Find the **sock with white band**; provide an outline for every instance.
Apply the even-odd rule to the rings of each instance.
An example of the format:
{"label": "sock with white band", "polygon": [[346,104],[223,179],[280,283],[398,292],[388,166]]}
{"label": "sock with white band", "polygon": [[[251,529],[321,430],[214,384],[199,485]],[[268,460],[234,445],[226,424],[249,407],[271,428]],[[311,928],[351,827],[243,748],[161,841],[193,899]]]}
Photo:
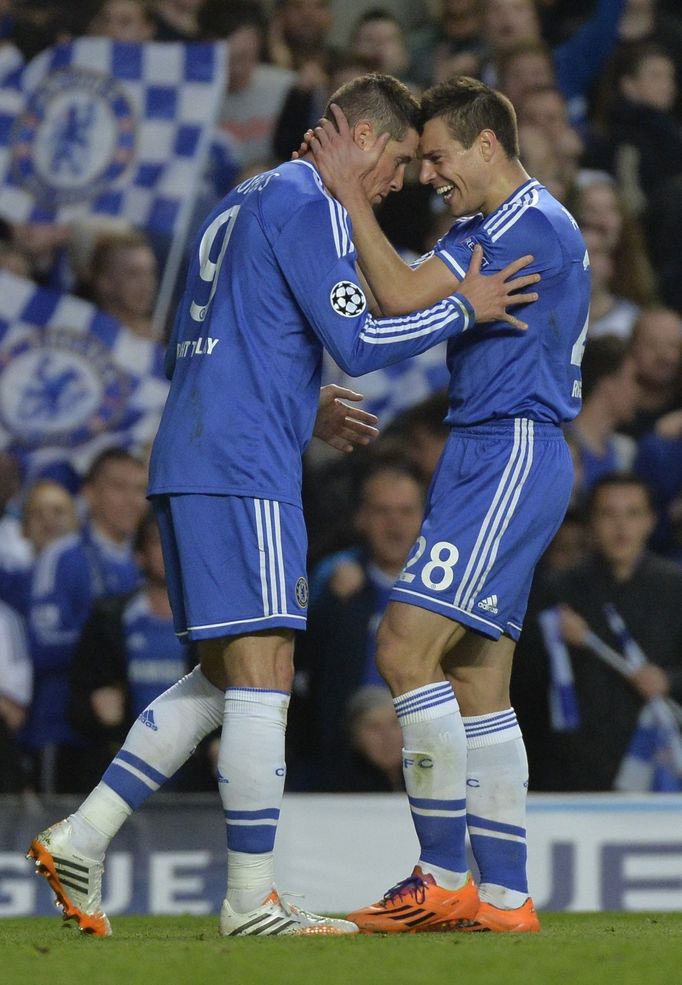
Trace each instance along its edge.
{"label": "sock with white band", "polygon": [[224,705],[224,692],[210,683],[198,667],[154,700],[131,727],[124,743],[98,784],[70,819],[74,848],[90,858],[101,859],[113,837],[125,821],[156,790],[184,764],[202,739],[221,725]]}
{"label": "sock with white band", "polygon": [[479,891],[481,900],[503,908],[515,908],[522,905],[528,897],[527,871],[526,806],[528,782],[528,766],[525,748],[514,710],[509,710],[463,719],[467,743],[467,777],[466,796],[467,822],[472,850],[481,875]]}
{"label": "sock with white band", "polygon": [[442,681],[417,688],[395,698],[394,703],[403,733],[403,772],[413,820],[420,845],[419,864],[423,871],[432,874],[438,884],[447,889],[459,888],[466,881],[467,869],[465,848],[466,760],[466,741],[458,704],[449,681]]}
{"label": "sock with white band", "polygon": [[285,736],[289,694],[278,690],[232,687],[225,692],[223,729],[219,757],[219,787],[226,822],[228,853],[227,867],[228,873],[227,900],[234,911],[243,913],[259,907],[274,885],[274,845],[285,781]]}

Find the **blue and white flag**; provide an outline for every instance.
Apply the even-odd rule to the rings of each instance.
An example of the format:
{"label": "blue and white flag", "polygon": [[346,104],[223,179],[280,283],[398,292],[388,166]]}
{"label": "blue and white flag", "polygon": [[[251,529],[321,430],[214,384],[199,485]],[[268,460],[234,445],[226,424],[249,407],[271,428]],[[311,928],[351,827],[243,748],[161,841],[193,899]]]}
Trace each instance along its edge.
{"label": "blue and white flag", "polygon": [[[662,697],[653,697],[648,700],[641,710],[636,726],[614,782],[614,788],[626,792],[650,791],[655,792],[676,792],[682,790],[682,737],[673,713]],[[605,604],[604,611],[609,627],[616,637],[629,669],[633,673],[648,662],[646,656],[630,632],[623,618],[612,604]]]}
{"label": "blue and white flag", "polygon": [[551,607],[539,613],[538,622],[549,660],[549,701],[550,723],[553,730],[559,732],[567,732],[576,731],[580,726],[580,714],[572,665],[569,652],[561,632],[561,617],[558,607]]}
{"label": "blue and white flag", "polygon": [[215,121],[226,90],[226,44],[123,43],[101,38],[84,38],[43,51],[19,72],[11,76],[0,92],[0,216],[12,222],[66,223],[90,213],[123,217],[139,228],[172,237],[194,196],[207,156]]}
{"label": "blue and white flag", "polygon": [[15,453],[22,464],[27,482],[62,462],[81,474],[100,451],[112,445],[140,450],[153,439],[169,387],[163,371],[163,347],[158,343],[138,336],[124,326],[82,299],[48,290],[0,269],[0,449]]}

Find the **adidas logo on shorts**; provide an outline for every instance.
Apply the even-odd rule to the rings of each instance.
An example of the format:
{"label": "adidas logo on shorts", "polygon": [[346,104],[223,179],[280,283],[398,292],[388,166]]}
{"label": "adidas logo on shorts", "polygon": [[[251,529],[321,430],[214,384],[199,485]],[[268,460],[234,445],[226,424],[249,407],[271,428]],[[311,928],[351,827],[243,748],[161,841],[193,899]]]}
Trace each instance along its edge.
{"label": "adidas logo on shorts", "polygon": [[478,602],[477,607],[493,614],[498,614],[498,596],[494,594]]}

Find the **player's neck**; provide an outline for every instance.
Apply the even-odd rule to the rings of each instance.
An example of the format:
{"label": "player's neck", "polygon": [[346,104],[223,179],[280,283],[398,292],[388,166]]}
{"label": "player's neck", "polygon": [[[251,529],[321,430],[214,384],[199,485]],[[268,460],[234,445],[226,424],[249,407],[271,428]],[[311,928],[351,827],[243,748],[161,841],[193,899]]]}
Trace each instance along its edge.
{"label": "player's neck", "polygon": [[483,207],[483,211],[486,216],[496,210],[524,184],[530,180],[530,176],[525,170],[518,159],[512,159],[504,162],[496,172],[488,188]]}

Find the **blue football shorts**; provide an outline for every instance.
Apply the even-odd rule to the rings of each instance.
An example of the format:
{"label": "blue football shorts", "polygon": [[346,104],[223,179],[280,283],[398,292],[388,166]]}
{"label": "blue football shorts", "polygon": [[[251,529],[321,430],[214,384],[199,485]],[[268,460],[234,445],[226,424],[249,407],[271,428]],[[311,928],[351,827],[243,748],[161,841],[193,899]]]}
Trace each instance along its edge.
{"label": "blue football shorts", "polygon": [[483,426],[452,429],[431,485],[420,535],[390,595],[391,600],[420,606],[446,616],[495,640],[504,634],[517,641],[521,631],[534,569],[559,527],[568,507],[573,481],[573,467],[569,450],[559,427],[519,418]]}
{"label": "blue football shorts", "polygon": [[277,628],[305,629],[308,600],[308,584],[306,574],[307,537],[302,510],[293,505],[270,500],[224,495],[194,494],[170,494],[151,496],[160,530],[168,590],[176,634],[184,641],[247,634]]}

